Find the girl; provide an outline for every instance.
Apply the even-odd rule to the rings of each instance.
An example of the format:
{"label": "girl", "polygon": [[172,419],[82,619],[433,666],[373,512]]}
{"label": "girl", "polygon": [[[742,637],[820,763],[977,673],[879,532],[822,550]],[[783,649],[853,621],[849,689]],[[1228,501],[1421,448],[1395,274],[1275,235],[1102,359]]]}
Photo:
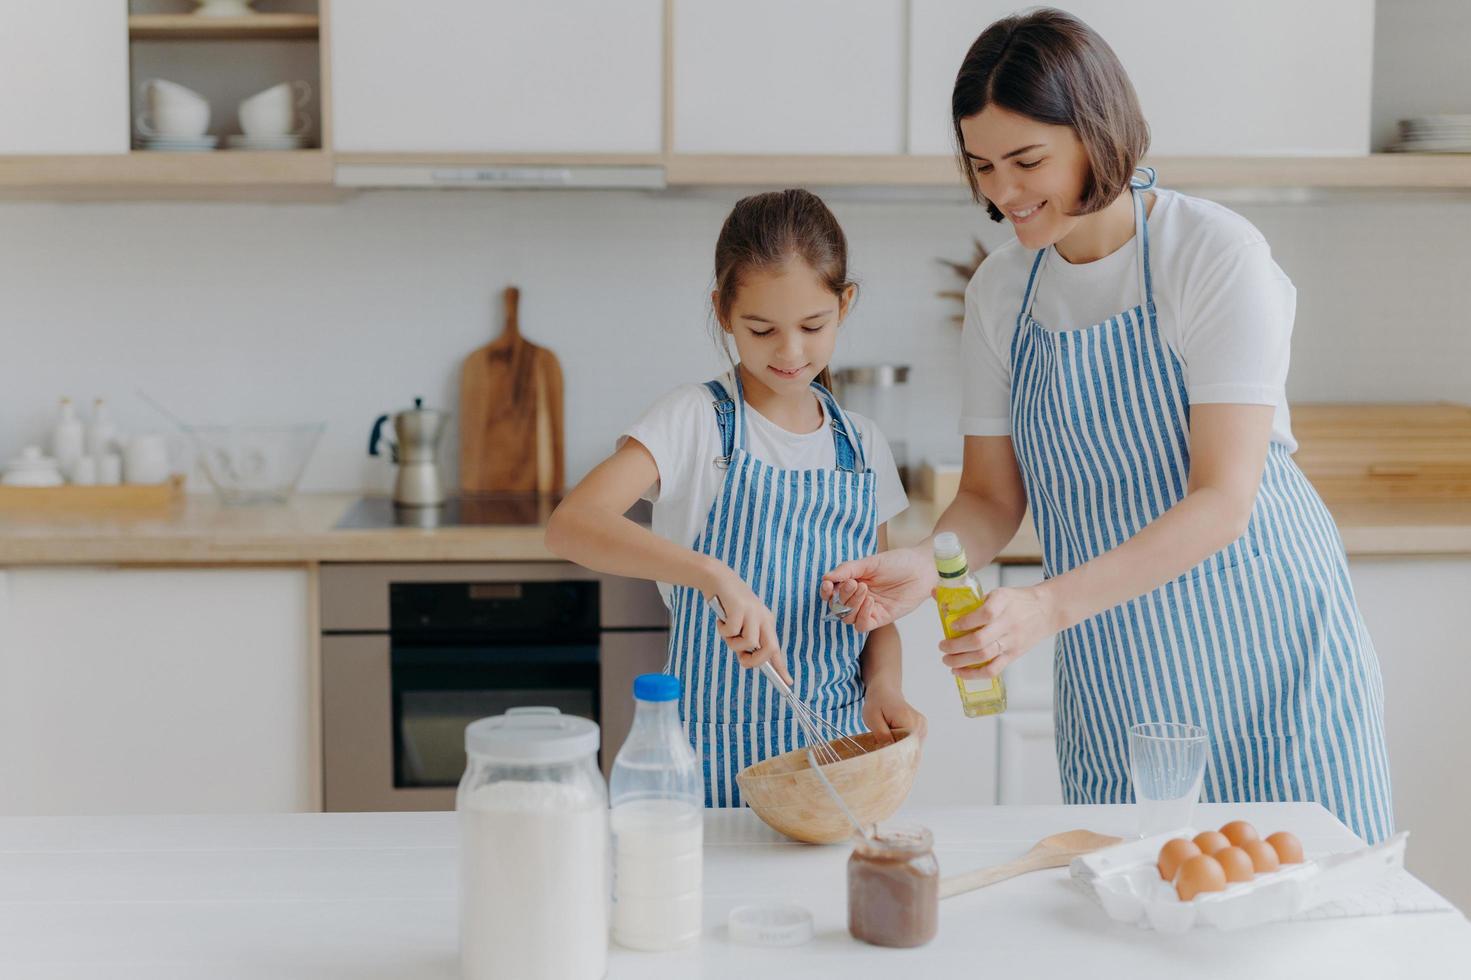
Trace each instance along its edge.
{"label": "girl", "polygon": [[[827,366],[857,288],[847,277],[846,238],[828,208],[809,191],[787,190],[744,198],[731,211],[717,241],[712,299],[721,347],[736,346],[731,372],[711,382],[681,386],[659,400],[620,438],[617,450],[567,495],[548,523],[546,546],[556,554],[598,571],[657,580],[673,617],[668,672],[682,680],[681,714],[704,765],[707,806],[740,806],[735,777],[746,766],[804,745],[799,727],[773,686],[748,671],[770,661],[809,706],[849,734],[867,727],[886,738],[892,727],[923,733],[925,720],[900,693],[900,638],[891,624],[868,633],[824,616],[818,590],[824,568],[886,548],[886,522],[908,505],[889,446],[872,421],[842,411],[827,389]],[[652,532],[621,516],[641,495],[654,502]],[[726,618],[717,621],[712,602],[718,597]]]}
{"label": "girl", "polygon": [[[1155,188],[1153,171],[1131,180],[1149,135],[1130,82],[1109,46],[1083,23],[1057,10],[1043,10],[993,23],[970,48],[953,85],[952,116],[960,160],[974,196],[996,221],[1010,220],[1018,239],[984,261],[967,290],[963,349],[965,445],[961,491],[936,526],[960,534],[970,556],[983,564],[1010,540],[1028,506],[1041,543],[1047,580],[1035,587],[994,590],[983,608],[958,624],[976,632],[941,644],[944,663],[962,677],[990,677],[1058,630],[1054,670],[1057,753],[1067,802],[1127,802],[1131,797],[1126,733],[1134,722],[1173,721],[1200,724],[1212,738],[1203,791],[1206,800],[1316,800],[1368,841],[1382,840],[1393,830],[1378,663],[1355,601],[1341,540],[1328,510],[1290,457],[1295,447],[1284,390],[1296,293],[1255,226],[1217,204]],[[901,615],[928,595],[936,580],[926,544],[836,567],[822,587],[862,602],[847,620],[867,629]]]}

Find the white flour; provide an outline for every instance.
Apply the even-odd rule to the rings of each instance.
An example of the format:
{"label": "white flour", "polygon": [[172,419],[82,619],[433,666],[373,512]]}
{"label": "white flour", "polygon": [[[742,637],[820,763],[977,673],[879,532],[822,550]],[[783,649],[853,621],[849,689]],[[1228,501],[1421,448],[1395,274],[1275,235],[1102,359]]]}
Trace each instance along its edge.
{"label": "white flour", "polygon": [[603,802],[581,788],[558,783],[505,781],[473,789],[460,809],[461,849],[461,961],[464,980],[596,980],[605,974],[608,936],[607,887],[608,835],[607,810]]}
{"label": "white flour", "polygon": [[656,799],[621,803],[612,810],[611,823],[614,839],[614,893],[612,935],[620,945],[641,950],[667,950],[687,945],[699,939],[702,927],[702,862],[703,814],[701,808],[676,800]]}

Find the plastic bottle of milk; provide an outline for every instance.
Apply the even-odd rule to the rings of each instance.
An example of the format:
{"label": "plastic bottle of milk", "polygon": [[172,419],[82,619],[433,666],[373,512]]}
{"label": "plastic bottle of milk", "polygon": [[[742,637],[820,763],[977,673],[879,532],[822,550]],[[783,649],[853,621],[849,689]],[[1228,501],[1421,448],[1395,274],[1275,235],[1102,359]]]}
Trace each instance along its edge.
{"label": "plastic bottle of milk", "polygon": [[610,777],[611,818],[614,858],[612,936],[620,945],[641,950],[669,950],[693,944],[700,938],[702,922],[703,783],[699,765],[678,716],[679,679],[665,674],[645,674],[634,680],[635,718],[630,734],[617,755]]}

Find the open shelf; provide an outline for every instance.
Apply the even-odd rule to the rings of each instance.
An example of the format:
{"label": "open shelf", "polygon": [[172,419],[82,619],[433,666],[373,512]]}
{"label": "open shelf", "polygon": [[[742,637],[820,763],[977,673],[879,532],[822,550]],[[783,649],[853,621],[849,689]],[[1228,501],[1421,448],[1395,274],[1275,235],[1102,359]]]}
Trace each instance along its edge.
{"label": "open shelf", "polygon": [[223,150],[199,153],[136,151],[119,155],[0,157],[0,191],[13,198],[18,191],[73,192],[82,196],[147,197],[158,191],[198,192],[204,190],[261,192],[332,188],[333,169],[329,154],[319,150],[269,152]]}
{"label": "open shelf", "polygon": [[315,14],[261,13],[238,17],[209,17],[190,14],[138,14],[129,16],[129,33],[132,40],[308,40],[318,38],[320,30],[320,18]]}
{"label": "open shelf", "polygon": [[[1360,157],[1162,157],[1144,161],[1158,170],[1162,185],[1171,187],[1211,187],[1409,189],[1471,189],[1471,154],[1426,154],[1378,153]],[[935,155],[881,156],[673,155],[668,158],[666,175],[669,185],[813,185],[964,186],[953,157]]]}
{"label": "open shelf", "polygon": [[[334,187],[335,165],[363,163],[460,166],[662,166],[669,187],[788,186],[948,187],[963,195],[965,188],[952,160],[944,156],[876,157],[516,154],[335,154],[330,151],[259,152],[220,150],[204,153],[135,152],[115,155],[36,156],[0,156],[0,191],[6,198],[74,196],[73,191],[117,197],[226,197],[240,189],[249,197],[270,197],[272,187],[288,193],[309,188],[344,195],[352,189]],[[1471,190],[1471,155],[1386,153],[1344,158],[1247,158],[1163,157],[1147,161],[1158,169],[1162,185],[1174,188],[1316,188],[1358,190]]]}

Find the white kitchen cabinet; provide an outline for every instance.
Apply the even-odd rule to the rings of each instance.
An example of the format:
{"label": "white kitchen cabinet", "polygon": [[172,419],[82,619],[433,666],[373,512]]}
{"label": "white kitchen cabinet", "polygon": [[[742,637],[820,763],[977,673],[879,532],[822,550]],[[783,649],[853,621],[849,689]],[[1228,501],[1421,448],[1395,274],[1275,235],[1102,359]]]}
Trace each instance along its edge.
{"label": "white kitchen cabinet", "polygon": [[905,34],[905,0],[745,0],[739,4],[716,0],[674,0],[674,150],[683,154],[895,154],[904,152]]}
{"label": "white kitchen cabinet", "polygon": [[[1009,708],[1000,718],[998,781],[998,802],[1006,804],[1046,804],[1062,802],[1060,779],[1056,756],[1053,705],[1053,664],[1056,640],[1053,635],[1012,663],[1005,672]],[[1001,567],[1000,584],[1006,587],[1020,588],[1038,584],[1044,577],[1041,565],[1007,565]]]}
{"label": "white kitchen cabinet", "polygon": [[0,815],[274,812],[316,808],[308,573],[302,569],[207,569],[163,570],[71,567],[0,569]]}
{"label": "white kitchen cabinet", "polygon": [[7,0],[0,12],[0,155],[63,154],[121,154],[129,151],[128,3],[124,0]]}
{"label": "white kitchen cabinet", "polygon": [[[928,733],[910,801],[922,805],[996,803],[998,725],[996,716],[969,718],[963,712],[953,674],[940,661],[941,655],[937,648],[943,634],[934,600],[927,600],[897,623],[904,650],[903,688],[908,701],[927,717]],[[996,587],[998,575],[994,566],[983,570],[979,578],[984,591]]]}
{"label": "white kitchen cabinet", "polygon": [[1463,909],[1471,909],[1471,842],[1466,833],[1466,817],[1471,810],[1471,712],[1467,708],[1467,693],[1471,691],[1471,631],[1467,624],[1467,597],[1471,595],[1471,559],[1424,558],[1355,559],[1349,563],[1356,595],[1374,643],[1384,679],[1386,732],[1391,764],[1396,828],[1412,832],[1406,861],[1411,870]]}
{"label": "white kitchen cabinet", "polygon": [[[1286,5],[1273,0],[1128,0],[1072,0],[1065,8],[1097,30],[1119,56],[1135,87],[1152,134],[1151,153],[1158,156],[1357,155],[1369,152],[1374,20],[1374,0],[1302,0]],[[997,0],[912,0],[910,29],[909,152],[920,154],[951,153],[953,142],[949,108],[956,73],[967,50],[989,23],[1020,8],[1015,3]]]}
{"label": "white kitchen cabinet", "polygon": [[997,803],[1009,805],[1028,804],[1054,804],[1063,802],[1056,758],[1053,715],[1048,711],[1024,710],[1009,708],[999,719],[998,776]]}
{"label": "white kitchen cabinet", "polygon": [[349,0],[331,5],[330,44],[334,149],[345,152],[425,153],[440,152],[495,153],[654,154],[662,150],[663,0],[549,0],[530,4],[519,0],[428,0],[412,4],[396,0]]}

